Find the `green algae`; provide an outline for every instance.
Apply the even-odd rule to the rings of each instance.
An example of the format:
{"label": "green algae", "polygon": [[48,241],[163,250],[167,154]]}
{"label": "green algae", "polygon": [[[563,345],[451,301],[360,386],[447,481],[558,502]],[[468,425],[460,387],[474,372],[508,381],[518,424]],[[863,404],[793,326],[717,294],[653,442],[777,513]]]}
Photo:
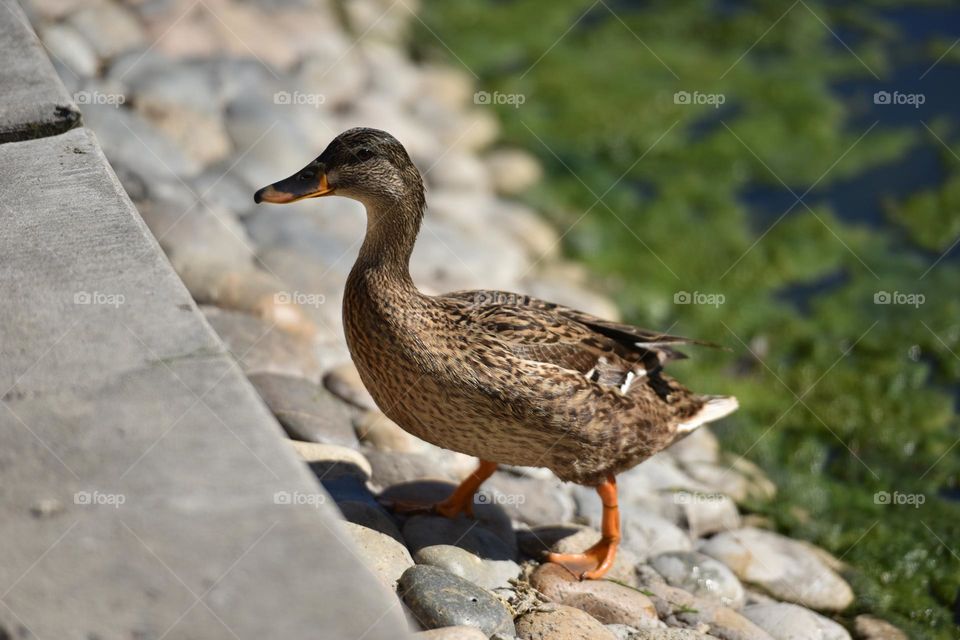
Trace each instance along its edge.
{"label": "green algae", "polygon": [[[545,182],[526,196],[563,230],[568,254],[586,263],[632,322],[725,343],[734,353],[699,350],[674,370],[697,390],[738,395],[743,410],[716,429],[727,447],[758,463],[780,487],[775,501],[748,505],[789,535],[812,540],[842,558],[858,598],[840,621],[866,611],[887,618],[916,637],[953,638],[958,634],[953,612],[960,587],[960,426],[956,404],[960,359],[960,264],[942,256],[960,235],[960,162],[947,147],[960,148],[956,110],[926,130],[917,118],[907,122],[874,116],[872,91],[888,89],[896,67],[889,51],[904,44],[897,25],[883,14],[883,2],[838,7],[821,3],[647,3],[514,0],[488,3],[427,1],[414,47],[419,55],[464,65],[478,77],[480,90],[524,95],[523,105],[495,104],[507,142],[537,154],[548,172]],[[868,184],[866,197],[835,199],[830,192],[850,190],[857,179],[901,162],[918,148],[932,149],[942,160],[942,180],[872,204],[869,193],[886,185]],[[915,54],[924,69],[947,51],[951,40],[939,36]],[[723,296],[723,304],[676,304],[680,292]],[[676,92],[723,95],[723,104],[684,104]],[[937,64],[954,66],[960,58],[950,54]]]}

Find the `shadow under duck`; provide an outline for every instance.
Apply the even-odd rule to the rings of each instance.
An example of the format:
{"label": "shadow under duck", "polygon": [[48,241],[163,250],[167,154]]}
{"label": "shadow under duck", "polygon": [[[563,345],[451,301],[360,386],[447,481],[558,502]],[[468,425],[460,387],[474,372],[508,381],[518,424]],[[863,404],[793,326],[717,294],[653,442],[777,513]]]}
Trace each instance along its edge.
{"label": "shadow under duck", "polygon": [[358,127],[342,133],[313,161],[296,174],[256,192],[255,202],[285,203],[335,194],[362,202],[367,212],[367,230],[358,258],[347,280],[342,311],[347,343],[362,380],[381,410],[406,431],[436,445],[480,458],[480,466],[445,500],[429,508],[448,517],[470,512],[474,493],[500,464],[547,467],[562,480],[596,487],[603,504],[602,540],[581,554],[550,554],[548,560],[563,565],[582,578],[599,578],[612,566],[620,536],[615,478],[703,424],[726,416],[737,408],[736,398],[696,395],[662,371],[665,363],[683,357],[674,346],[695,341],[608,321],[570,308],[515,293],[487,290],[455,292],[432,297],[419,292],[411,278],[408,264],[426,207],[422,178],[402,145],[386,131]]}

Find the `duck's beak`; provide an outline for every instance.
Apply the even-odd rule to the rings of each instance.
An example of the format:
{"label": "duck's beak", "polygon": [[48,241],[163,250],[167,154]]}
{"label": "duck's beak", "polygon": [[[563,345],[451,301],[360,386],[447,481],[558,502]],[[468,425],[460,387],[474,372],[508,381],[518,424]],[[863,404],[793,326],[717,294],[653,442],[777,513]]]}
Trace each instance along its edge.
{"label": "duck's beak", "polygon": [[334,193],[334,189],[329,186],[325,171],[319,171],[314,179],[308,180],[302,180],[298,174],[258,190],[253,196],[256,203],[264,202],[281,204],[294,202],[304,199],[325,196]]}

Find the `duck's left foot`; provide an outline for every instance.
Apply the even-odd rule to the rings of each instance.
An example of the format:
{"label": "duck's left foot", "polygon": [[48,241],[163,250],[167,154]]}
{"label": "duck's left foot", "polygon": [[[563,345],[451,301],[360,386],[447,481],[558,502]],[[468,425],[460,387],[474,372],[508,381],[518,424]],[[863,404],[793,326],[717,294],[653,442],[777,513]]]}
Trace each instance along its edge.
{"label": "duck's left foot", "polygon": [[571,554],[549,553],[546,561],[561,565],[580,579],[598,579],[604,576],[613,565],[619,540],[604,538],[583,553]]}
{"label": "duck's left foot", "polygon": [[547,561],[563,566],[580,579],[598,579],[604,576],[613,565],[620,539],[620,529],[615,476],[610,475],[605,482],[596,488],[603,504],[602,529],[602,539],[582,553],[572,554],[548,553]]}
{"label": "duck's left foot", "polygon": [[456,518],[461,512],[472,518],[473,512],[474,496],[482,483],[496,471],[497,463],[481,460],[477,469],[461,482],[449,497],[440,502],[431,504],[408,501],[399,501],[381,500],[381,504],[394,512],[411,515],[422,514],[435,514],[450,518]]}

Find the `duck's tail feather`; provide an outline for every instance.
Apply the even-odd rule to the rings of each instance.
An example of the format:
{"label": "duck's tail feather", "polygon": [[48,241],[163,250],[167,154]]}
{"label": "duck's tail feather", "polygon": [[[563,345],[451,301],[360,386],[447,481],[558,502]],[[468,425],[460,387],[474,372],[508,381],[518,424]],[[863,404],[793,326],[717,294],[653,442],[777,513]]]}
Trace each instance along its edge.
{"label": "duck's tail feather", "polygon": [[704,424],[716,421],[734,412],[739,406],[737,399],[733,396],[704,396],[705,402],[699,411],[688,419],[678,425],[676,433],[680,438]]}

